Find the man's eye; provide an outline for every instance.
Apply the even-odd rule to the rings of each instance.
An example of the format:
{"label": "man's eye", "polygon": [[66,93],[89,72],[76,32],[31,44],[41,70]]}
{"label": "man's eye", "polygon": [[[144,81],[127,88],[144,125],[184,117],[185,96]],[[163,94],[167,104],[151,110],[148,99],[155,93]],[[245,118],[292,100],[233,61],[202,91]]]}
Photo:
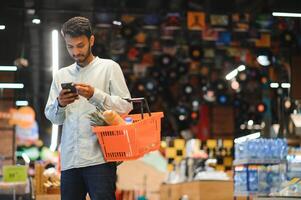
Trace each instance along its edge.
{"label": "man's eye", "polygon": [[67,46],[68,49],[74,48],[71,46]]}

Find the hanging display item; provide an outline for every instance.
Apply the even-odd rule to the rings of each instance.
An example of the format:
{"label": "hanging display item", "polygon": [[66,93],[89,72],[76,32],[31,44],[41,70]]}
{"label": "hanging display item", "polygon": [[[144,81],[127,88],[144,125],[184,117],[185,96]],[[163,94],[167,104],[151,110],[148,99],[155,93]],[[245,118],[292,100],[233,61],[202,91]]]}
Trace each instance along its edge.
{"label": "hanging display item", "polygon": [[217,32],[214,28],[208,27],[207,27],[203,29],[202,34],[202,39],[205,41],[217,41],[218,39],[218,30]]}
{"label": "hanging display item", "polygon": [[205,22],[205,13],[203,12],[198,12],[191,11],[187,12],[187,26],[188,30],[196,31],[200,31],[204,29],[206,25]]}
{"label": "hanging display item", "polygon": [[213,14],[211,15],[210,16],[210,23],[211,27],[218,31],[223,31],[227,29],[229,24],[229,16],[227,15],[223,15]]}
{"label": "hanging display item", "polygon": [[149,29],[153,30],[154,29],[158,29],[158,28],[160,24],[160,20],[161,20],[159,15],[155,14],[148,14],[150,15],[145,15],[143,19],[143,24],[144,22],[143,27],[145,29]]}
{"label": "hanging display item", "polygon": [[[289,48],[299,45],[295,20],[279,18],[260,14],[254,15],[239,12],[228,15],[228,13],[204,13],[201,7],[195,9],[190,6],[183,21],[182,17],[185,15],[174,10],[168,13],[158,14],[151,13],[139,15],[126,14],[116,18],[112,15],[110,20],[120,21],[121,25],[95,29],[96,43],[93,50],[101,56],[109,56],[119,62],[128,61],[125,67],[127,80],[133,84],[132,88],[136,88],[139,94],[144,95],[150,99],[164,99],[164,95],[172,91],[177,93],[176,97],[171,105],[166,105],[165,109],[170,110],[179,103],[178,97],[185,96],[181,89],[190,79],[190,75],[194,74],[199,80],[199,85],[192,96],[198,96],[200,101],[214,105],[234,105],[235,99],[230,91],[221,92],[212,84],[241,64],[247,67],[247,71],[239,72],[235,78],[228,83],[229,90],[236,93],[242,93],[240,100],[236,102],[238,110],[242,110],[244,98],[251,91],[257,90],[263,86],[267,87],[269,83],[275,75],[278,79],[278,71],[271,67],[277,66],[281,68],[288,65],[288,60],[282,55]],[[257,61],[258,49],[265,49],[270,47],[273,57],[269,58],[269,64],[265,67],[268,72],[275,70],[274,76],[268,74],[263,83],[259,72],[254,75],[248,68],[260,68],[261,72],[264,68]],[[153,92],[147,91],[145,83],[135,84],[137,80],[144,79],[148,81],[150,77],[157,80],[156,87],[161,89],[155,96]],[[102,14],[95,18],[95,24],[100,17],[103,22],[110,17]],[[178,134],[174,125],[172,130],[164,130],[169,133]],[[248,108],[243,118],[250,116]],[[136,85],[143,89],[138,91]],[[149,83],[149,88],[154,84]],[[254,102],[258,102],[254,96]],[[252,102],[246,102],[251,106]],[[189,101],[183,103],[189,104]]]}
{"label": "hanging display item", "polygon": [[181,27],[181,17],[180,13],[167,13],[165,21],[162,23],[165,24],[165,28],[169,30],[179,30]]}
{"label": "hanging display item", "polygon": [[237,32],[247,32],[249,29],[250,18],[250,14],[246,13],[235,13],[233,14],[232,15],[232,29]]}

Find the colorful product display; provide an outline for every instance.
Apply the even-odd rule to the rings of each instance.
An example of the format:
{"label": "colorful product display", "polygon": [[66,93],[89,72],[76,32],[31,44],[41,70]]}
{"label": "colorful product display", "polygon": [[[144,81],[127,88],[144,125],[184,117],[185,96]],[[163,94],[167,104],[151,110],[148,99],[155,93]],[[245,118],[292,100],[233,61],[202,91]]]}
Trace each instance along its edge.
{"label": "colorful product display", "polygon": [[286,159],[287,154],[288,150],[287,143],[285,139],[257,139],[255,140],[251,140],[241,143],[236,143],[235,146],[235,158],[236,160],[245,159],[259,159],[263,160],[276,159],[281,160]]}
{"label": "colorful product display", "polygon": [[261,138],[259,139],[249,140],[244,142],[235,144],[234,177],[234,186],[235,196],[263,195],[267,195],[280,191],[282,184],[286,182],[287,178],[287,169],[286,160],[288,152],[288,148],[287,143],[285,139],[265,139]]}

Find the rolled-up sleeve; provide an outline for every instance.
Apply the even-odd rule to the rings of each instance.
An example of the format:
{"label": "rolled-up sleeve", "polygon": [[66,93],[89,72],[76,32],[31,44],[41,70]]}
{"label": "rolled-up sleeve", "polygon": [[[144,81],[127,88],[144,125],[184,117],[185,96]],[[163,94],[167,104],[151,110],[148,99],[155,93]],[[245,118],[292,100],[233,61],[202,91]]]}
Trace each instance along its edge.
{"label": "rolled-up sleeve", "polygon": [[60,125],[63,124],[65,117],[65,111],[66,107],[60,107],[57,99],[59,95],[59,89],[56,82],[55,75],[54,77],[51,86],[47,103],[45,109],[45,114],[46,118],[52,122],[54,124]]}
{"label": "rolled-up sleeve", "polygon": [[89,102],[96,106],[100,104],[105,108],[109,110],[113,110],[119,113],[120,114],[128,114],[133,108],[132,104],[125,100],[123,99],[131,98],[131,96],[125,81],[122,71],[120,67],[115,61],[112,65],[109,82],[109,90],[110,94],[108,94],[96,88],[95,87],[93,96],[89,99]]}

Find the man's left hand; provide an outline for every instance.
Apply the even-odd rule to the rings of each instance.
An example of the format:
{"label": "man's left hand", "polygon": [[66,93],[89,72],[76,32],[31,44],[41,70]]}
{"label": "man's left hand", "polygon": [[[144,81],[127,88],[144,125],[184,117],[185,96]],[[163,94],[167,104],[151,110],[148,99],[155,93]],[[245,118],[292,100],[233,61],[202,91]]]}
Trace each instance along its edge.
{"label": "man's left hand", "polygon": [[77,90],[78,94],[84,97],[89,100],[93,95],[94,93],[94,88],[91,86],[86,84],[80,83],[76,83],[75,86]]}

